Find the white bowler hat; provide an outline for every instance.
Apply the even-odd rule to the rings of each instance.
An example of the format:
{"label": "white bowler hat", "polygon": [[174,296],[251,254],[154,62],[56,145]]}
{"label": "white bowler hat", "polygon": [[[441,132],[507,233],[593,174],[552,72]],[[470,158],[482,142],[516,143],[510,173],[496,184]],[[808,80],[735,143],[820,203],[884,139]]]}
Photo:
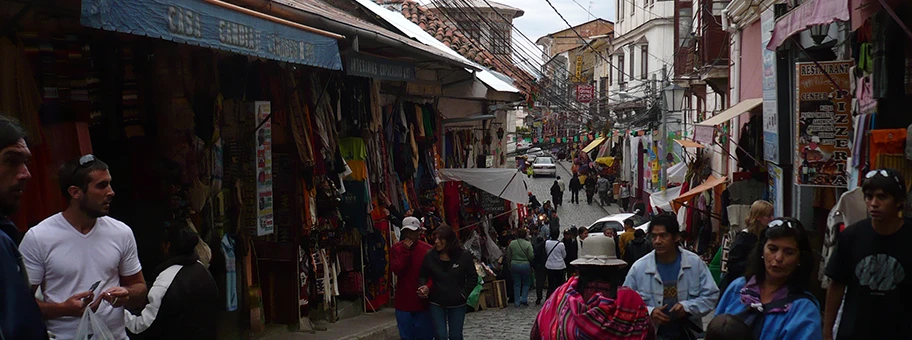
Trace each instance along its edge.
{"label": "white bowler hat", "polygon": [[616,245],[613,239],[600,233],[592,234],[583,241],[583,245],[579,258],[571,262],[572,265],[618,266],[622,267],[628,265],[625,261],[618,259],[616,253]]}

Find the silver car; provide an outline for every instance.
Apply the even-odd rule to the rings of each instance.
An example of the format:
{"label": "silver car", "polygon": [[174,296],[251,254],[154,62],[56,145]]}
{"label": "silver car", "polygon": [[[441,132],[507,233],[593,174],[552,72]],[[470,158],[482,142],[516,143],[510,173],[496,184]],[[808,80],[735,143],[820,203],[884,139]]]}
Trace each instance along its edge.
{"label": "silver car", "polygon": [[532,164],[533,172],[533,176],[537,177],[542,175],[555,176],[557,175],[556,165],[551,157],[537,157]]}

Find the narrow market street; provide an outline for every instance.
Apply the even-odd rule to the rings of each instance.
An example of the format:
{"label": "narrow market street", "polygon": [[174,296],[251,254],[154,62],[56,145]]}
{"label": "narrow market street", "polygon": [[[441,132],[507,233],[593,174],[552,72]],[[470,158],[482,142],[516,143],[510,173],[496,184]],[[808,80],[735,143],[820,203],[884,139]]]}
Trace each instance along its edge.
{"label": "narrow market street", "polygon": [[[534,319],[541,308],[533,303],[527,307],[516,308],[512,305],[502,309],[489,309],[467,314],[464,330],[466,339],[479,339],[492,338],[508,340],[515,339],[528,339]],[[565,202],[558,210],[562,228],[568,228],[572,225],[579,227],[584,227],[609,214],[620,213],[619,207],[615,205],[604,208],[594,203],[590,205],[586,204],[584,194],[581,193],[583,204],[570,204],[570,193],[566,193],[564,198]],[[550,188],[556,178],[550,177],[527,178],[527,183],[533,193],[542,202],[550,199]],[[567,170],[571,165],[563,161],[561,165],[557,167],[559,176],[564,180],[569,181],[571,175]],[[530,290],[530,296],[534,297],[535,293]],[[528,299],[534,302],[534,298]]]}

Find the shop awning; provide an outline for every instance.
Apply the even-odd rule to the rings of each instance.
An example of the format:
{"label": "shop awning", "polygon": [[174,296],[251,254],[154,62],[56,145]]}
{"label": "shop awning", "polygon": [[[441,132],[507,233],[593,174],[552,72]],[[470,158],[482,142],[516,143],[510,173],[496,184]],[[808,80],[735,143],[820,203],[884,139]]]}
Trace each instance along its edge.
{"label": "shop awning", "polygon": [[590,152],[606,141],[606,137],[601,137],[603,138],[598,138],[596,139],[584,148],[583,149],[584,152],[588,153]]}
{"label": "shop awning", "polygon": [[461,169],[451,168],[441,169],[438,174],[441,181],[462,181],[477,188],[514,203],[525,204],[528,200],[528,188],[524,180],[525,175],[514,169],[484,168]]}
{"label": "shop awning", "polygon": [[721,185],[727,182],[727,177],[717,178],[711,175],[710,175],[706,181],[674,199],[671,203],[672,209],[676,212],[688,201],[697,195],[713,188],[721,194]]}
{"label": "shop awning", "polygon": [[809,0],[777,19],[770,41],[766,47],[768,50],[775,51],[786,39],[795,34],[813,26],[829,24],[838,21],[850,21],[849,0]]}
{"label": "shop awning", "polygon": [[684,139],[676,139],[675,142],[683,147],[688,148],[686,147],[699,148],[705,148],[705,146],[699,143],[690,140]]}
{"label": "shop awning", "polygon": [[82,0],[81,24],[85,26],[105,30],[144,36],[210,48],[214,48],[250,56],[335,70],[342,70],[342,64],[337,40],[346,38],[340,35],[264,14],[218,0],[165,0],[147,1],[125,0]]}
{"label": "shop awning", "polygon": [[[428,45],[436,48],[456,58],[461,61],[474,66],[482,71],[475,72],[476,78],[493,90],[500,92],[507,92],[518,93],[521,91],[511,84],[500,77],[506,77],[473,62],[463,56],[432,36],[400,13],[389,10],[376,3],[372,0],[354,0],[369,11],[380,17],[400,31],[408,36]],[[470,73],[475,70],[467,69]]]}
{"label": "shop awning", "polygon": [[696,125],[707,126],[714,126],[722,124],[730,120],[735,117],[751,110],[762,104],[763,100],[762,98],[756,98],[744,100],[717,115],[696,124]]}

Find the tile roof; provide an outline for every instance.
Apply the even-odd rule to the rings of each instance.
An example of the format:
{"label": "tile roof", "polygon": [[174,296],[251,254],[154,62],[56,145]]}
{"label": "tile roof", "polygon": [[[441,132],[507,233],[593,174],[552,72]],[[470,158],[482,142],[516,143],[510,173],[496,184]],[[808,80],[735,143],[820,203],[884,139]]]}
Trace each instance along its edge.
{"label": "tile roof", "polygon": [[443,43],[466,58],[507,76],[514,80],[514,85],[525,94],[533,94],[534,77],[511,62],[506,62],[501,58],[497,58],[490,52],[484,49],[478,42],[462,33],[458,28],[447,25],[444,20],[426,7],[412,0],[373,0],[383,5],[396,4],[401,4],[401,14]]}

